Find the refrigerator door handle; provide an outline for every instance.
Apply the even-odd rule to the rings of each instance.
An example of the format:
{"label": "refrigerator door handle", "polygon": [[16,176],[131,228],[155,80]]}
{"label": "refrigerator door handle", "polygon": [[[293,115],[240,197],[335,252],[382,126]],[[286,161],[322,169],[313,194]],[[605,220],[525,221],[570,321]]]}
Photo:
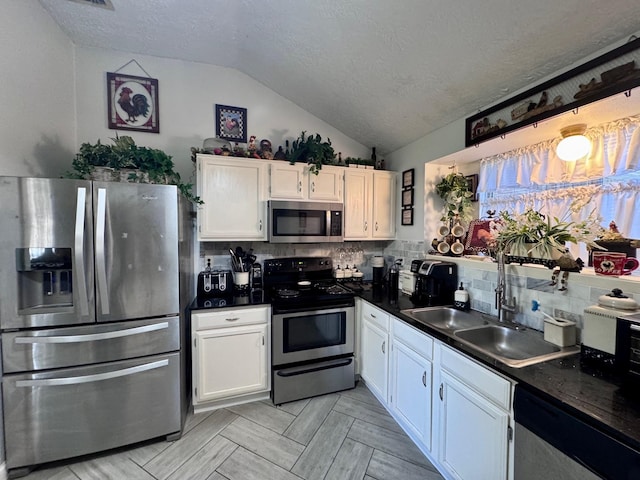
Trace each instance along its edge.
{"label": "refrigerator door handle", "polygon": [[101,313],[105,315],[109,314],[109,298],[106,271],[106,256],[105,252],[106,244],[105,240],[106,220],[106,188],[98,188],[97,212],[96,225],[96,244],[95,248],[96,254],[96,266],[98,294],[100,298]]}
{"label": "refrigerator door handle", "polygon": [[78,290],[80,315],[86,318],[89,314],[86,278],[84,245],[85,235],[86,199],[87,188],[82,187],[77,189],[77,195],[74,248],[76,272],[79,287]]}
{"label": "refrigerator door handle", "polygon": [[47,379],[21,380],[16,381],[15,387],[31,387],[54,386],[74,385],[99,381],[128,376],[146,371],[164,367],[169,364],[168,359],[162,360],[123,369],[110,372],[82,376]]}
{"label": "refrigerator door handle", "polygon": [[130,336],[138,334],[161,330],[169,328],[169,322],[164,322],[155,324],[102,333],[90,334],[71,335],[20,337],[15,337],[15,344],[60,344],[73,343],[90,342],[100,340],[105,340]]}

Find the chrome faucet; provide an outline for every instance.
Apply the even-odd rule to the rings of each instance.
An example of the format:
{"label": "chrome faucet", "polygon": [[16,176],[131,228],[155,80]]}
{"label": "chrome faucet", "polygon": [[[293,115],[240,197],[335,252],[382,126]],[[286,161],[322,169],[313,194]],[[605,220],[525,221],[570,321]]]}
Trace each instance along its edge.
{"label": "chrome faucet", "polygon": [[497,286],[495,290],[495,307],[498,311],[498,320],[501,322],[507,322],[514,323],[513,316],[517,311],[516,299],[515,296],[511,298],[511,302],[510,304],[507,298],[507,291],[505,267],[504,252],[498,251],[496,256],[497,260],[497,267],[498,277]]}

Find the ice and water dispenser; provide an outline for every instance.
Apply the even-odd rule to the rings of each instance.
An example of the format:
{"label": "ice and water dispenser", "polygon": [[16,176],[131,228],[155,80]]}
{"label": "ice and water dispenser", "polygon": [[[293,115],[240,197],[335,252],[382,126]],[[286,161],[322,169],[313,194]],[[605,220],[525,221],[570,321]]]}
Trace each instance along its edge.
{"label": "ice and water dispenser", "polygon": [[18,307],[21,314],[34,313],[40,310],[55,307],[68,307],[73,305],[72,276],[72,248],[34,248],[16,248],[16,267],[18,274]]}

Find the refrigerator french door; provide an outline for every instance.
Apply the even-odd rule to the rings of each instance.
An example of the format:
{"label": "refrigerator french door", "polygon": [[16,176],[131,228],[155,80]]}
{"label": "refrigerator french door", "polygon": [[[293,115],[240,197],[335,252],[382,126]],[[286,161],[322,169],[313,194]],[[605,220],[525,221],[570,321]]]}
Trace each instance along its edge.
{"label": "refrigerator french door", "polygon": [[95,452],[164,435],[179,435],[181,428],[181,329],[179,283],[179,197],[176,186],[92,182],[80,180],[0,177],[0,287],[3,293],[0,303],[0,327],[2,331],[3,410],[7,467],[12,477],[26,473],[32,465]]}

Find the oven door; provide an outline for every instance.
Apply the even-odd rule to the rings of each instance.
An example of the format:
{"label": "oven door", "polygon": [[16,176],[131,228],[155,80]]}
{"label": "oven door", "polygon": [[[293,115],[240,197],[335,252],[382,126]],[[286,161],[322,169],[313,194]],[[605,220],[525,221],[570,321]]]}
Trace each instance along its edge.
{"label": "oven door", "polygon": [[272,318],[273,364],[275,366],[312,361],[332,357],[351,354],[354,352],[355,324],[355,318],[354,307],[340,307],[342,308],[320,309],[312,311],[274,314]]}

